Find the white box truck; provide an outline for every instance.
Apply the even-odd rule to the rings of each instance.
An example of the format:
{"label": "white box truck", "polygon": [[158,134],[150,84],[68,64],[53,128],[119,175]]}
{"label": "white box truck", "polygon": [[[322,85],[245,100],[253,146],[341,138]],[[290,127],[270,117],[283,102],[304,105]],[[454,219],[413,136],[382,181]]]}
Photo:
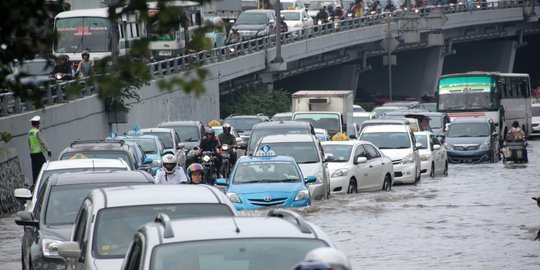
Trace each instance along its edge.
{"label": "white box truck", "polygon": [[339,132],[345,133],[350,137],[351,135],[356,136],[356,130],[353,123],[353,108],[354,96],[353,91],[345,90],[305,90],[292,93],[292,104],[293,120],[298,121],[306,121],[311,123],[316,128],[326,129],[331,137]]}

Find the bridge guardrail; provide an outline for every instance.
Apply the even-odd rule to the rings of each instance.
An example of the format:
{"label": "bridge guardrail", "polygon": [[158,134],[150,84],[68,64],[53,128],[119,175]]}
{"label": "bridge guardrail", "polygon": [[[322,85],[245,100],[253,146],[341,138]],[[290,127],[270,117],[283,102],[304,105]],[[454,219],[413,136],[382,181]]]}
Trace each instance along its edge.
{"label": "bridge guardrail", "polygon": [[[473,3],[472,7],[466,2],[441,6],[431,6],[414,9],[408,12],[404,10],[391,12],[371,13],[359,18],[348,18],[315,26],[308,28],[281,34],[281,44],[283,45],[319,37],[329,34],[375,25],[386,24],[388,17],[402,18],[413,12],[417,13],[421,17],[429,16],[432,10],[439,9],[445,14],[449,14],[490,10],[523,7],[530,0],[512,0],[508,1],[484,2]],[[148,64],[149,72],[154,76],[165,76],[185,71],[195,67],[221,62],[244,55],[259,52],[275,46],[276,42],[276,34],[262,37],[224,46],[207,51],[196,52],[177,57],[154,62]],[[11,92],[0,93],[0,117],[15,113],[34,110],[31,102],[22,100]],[[71,81],[48,86],[43,92],[43,104],[48,105],[64,102],[68,99],[73,98],[66,95],[65,91],[69,86],[78,81]],[[86,86],[80,97],[95,93],[94,87]],[[540,0],[534,0],[535,7],[540,4]]]}

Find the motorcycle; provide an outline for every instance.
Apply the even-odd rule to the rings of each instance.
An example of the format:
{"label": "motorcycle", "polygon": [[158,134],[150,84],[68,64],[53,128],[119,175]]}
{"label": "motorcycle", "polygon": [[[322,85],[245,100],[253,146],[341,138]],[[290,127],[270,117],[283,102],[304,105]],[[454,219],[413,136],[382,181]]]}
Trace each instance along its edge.
{"label": "motorcycle", "polygon": [[223,144],[221,148],[222,151],[221,156],[222,160],[221,171],[221,175],[226,178],[230,177],[231,170],[234,165],[232,162],[233,160],[231,154],[231,152],[235,153],[236,149],[237,148],[233,147],[232,147],[227,144]]}
{"label": "motorcycle", "polygon": [[212,151],[203,151],[200,160],[201,165],[202,165],[204,170],[203,179],[203,183],[210,185],[214,185],[217,177],[216,172],[215,166],[215,162],[216,154]]}
{"label": "motorcycle", "polygon": [[57,73],[53,76],[57,83],[60,83],[66,81],[73,80],[73,75],[68,73]]}

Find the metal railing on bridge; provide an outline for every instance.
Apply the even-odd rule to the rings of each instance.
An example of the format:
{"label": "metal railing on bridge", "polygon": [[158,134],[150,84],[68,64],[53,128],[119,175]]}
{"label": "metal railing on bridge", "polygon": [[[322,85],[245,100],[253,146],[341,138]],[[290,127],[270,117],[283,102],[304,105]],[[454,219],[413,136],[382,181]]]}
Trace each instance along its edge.
{"label": "metal railing on bridge", "polygon": [[[316,38],[338,32],[387,23],[389,17],[398,19],[406,16],[412,12],[416,13],[421,17],[427,17],[435,10],[441,11],[446,14],[524,7],[530,4],[529,0],[482,2],[469,3],[465,2],[441,6],[430,6],[417,9],[377,13],[369,13],[359,18],[351,18],[330,22],[299,30],[281,34],[281,44],[284,45],[300,41]],[[276,43],[276,34],[262,37],[224,46],[207,51],[196,52],[148,64],[149,72],[154,76],[165,76],[186,71],[193,68],[229,60],[240,56],[258,52],[275,47]],[[72,81],[49,85],[43,89],[43,104],[50,105],[63,102],[80,97],[93,94],[96,90],[92,87],[86,86],[83,92],[77,96],[66,95],[65,90],[76,81]],[[12,92],[0,94],[0,116],[34,110],[31,101],[23,101]],[[534,0],[535,7],[540,4],[540,0]]]}

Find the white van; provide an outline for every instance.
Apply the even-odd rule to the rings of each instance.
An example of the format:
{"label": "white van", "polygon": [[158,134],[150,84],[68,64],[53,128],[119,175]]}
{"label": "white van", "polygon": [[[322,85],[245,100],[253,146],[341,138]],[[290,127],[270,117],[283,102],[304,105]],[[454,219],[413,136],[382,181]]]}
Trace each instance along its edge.
{"label": "white van", "polygon": [[403,125],[376,125],[374,126],[369,126],[362,130],[359,140],[368,141],[374,144],[387,156],[391,158],[394,166],[394,183],[414,183],[420,180],[421,176],[421,166],[419,152],[418,148],[422,145],[417,143],[415,137],[409,126]]}
{"label": "white van", "polygon": [[316,182],[308,184],[308,188],[313,199],[318,199],[327,198],[330,193],[329,174],[325,157],[322,147],[319,141],[314,135],[308,134],[289,134],[285,135],[272,135],[266,136],[260,139],[256,148],[256,152],[260,149],[262,145],[269,145],[272,151],[279,155],[292,156],[299,166],[304,176],[310,176],[312,175],[316,177]]}

